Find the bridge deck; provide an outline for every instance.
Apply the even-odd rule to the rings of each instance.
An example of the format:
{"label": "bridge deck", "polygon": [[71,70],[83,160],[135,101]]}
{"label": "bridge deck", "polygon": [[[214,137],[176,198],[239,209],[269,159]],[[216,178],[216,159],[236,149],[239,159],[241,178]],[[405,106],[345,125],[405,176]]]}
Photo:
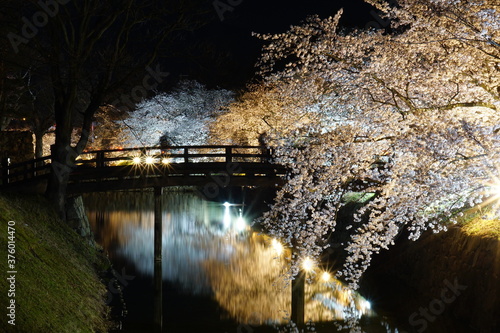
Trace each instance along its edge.
{"label": "bridge deck", "polygon": [[[68,189],[69,194],[101,191],[176,186],[269,186],[274,187],[282,185],[286,171],[283,167],[270,163],[270,151],[264,147],[246,146],[180,146],[167,148],[153,147],[94,151],[86,152],[77,159],[71,173]],[[13,165],[3,164],[1,171],[2,177],[1,188],[11,188],[30,183],[45,182],[52,171],[51,157],[43,158]]]}

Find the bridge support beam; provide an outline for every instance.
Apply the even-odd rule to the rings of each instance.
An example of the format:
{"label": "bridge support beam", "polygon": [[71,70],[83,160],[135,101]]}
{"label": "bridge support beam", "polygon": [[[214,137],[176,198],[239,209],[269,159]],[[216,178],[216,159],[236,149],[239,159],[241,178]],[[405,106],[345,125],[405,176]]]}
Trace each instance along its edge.
{"label": "bridge support beam", "polygon": [[163,307],[162,286],[163,282],[162,275],[162,207],[162,201],[163,187],[155,187],[154,190],[154,319],[155,333],[162,333],[163,311]]}
{"label": "bridge support beam", "polygon": [[292,299],[291,320],[297,325],[299,329],[304,326],[305,308],[305,273],[301,268],[298,274],[292,282]]}

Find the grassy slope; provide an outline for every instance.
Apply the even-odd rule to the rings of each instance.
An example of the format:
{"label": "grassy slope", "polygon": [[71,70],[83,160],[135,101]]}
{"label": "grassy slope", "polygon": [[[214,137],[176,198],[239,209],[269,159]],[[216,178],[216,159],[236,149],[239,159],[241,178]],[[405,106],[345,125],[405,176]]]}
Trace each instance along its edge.
{"label": "grassy slope", "polygon": [[496,218],[497,219],[492,218],[491,208],[487,207],[487,208],[470,209],[469,211],[465,212],[464,216],[458,220],[458,224],[464,232],[468,235],[473,236],[477,236],[482,237],[486,239],[496,239],[500,241],[500,219]]}
{"label": "grassy slope", "polygon": [[495,219],[496,220],[488,220],[478,217],[473,219],[463,226],[462,228],[467,234],[472,235],[481,236],[487,238],[495,238],[500,240],[500,221]]}
{"label": "grassy slope", "polygon": [[[1,305],[2,311],[0,323],[0,331],[5,332],[104,332],[108,323],[104,318],[107,308],[104,302],[105,288],[99,281],[94,268],[98,265],[103,265],[102,260],[95,251],[81,241],[79,236],[58,220],[47,201],[41,196],[24,196],[0,194],[0,236],[1,242],[0,257],[2,261],[1,268],[6,268],[7,260],[7,222],[11,220],[15,221],[16,235],[16,324],[15,328],[7,324],[6,308],[8,287],[6,278],[0,279]],[[6,270],[2,269],[4,276]]]}

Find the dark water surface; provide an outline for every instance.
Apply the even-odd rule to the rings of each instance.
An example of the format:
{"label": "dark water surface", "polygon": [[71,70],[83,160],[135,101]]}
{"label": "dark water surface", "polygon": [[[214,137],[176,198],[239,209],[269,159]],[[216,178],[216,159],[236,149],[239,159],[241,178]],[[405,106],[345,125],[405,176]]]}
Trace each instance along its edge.
{"label": "dark water surface", "polygon": [[[245,206],[240,202],[225,203],[205,201],[188,190],[166,190],[163,196],[163,300],[164,332],[277,332],[273,325],[285,325],[288,321],[291,301],[290,282],[285,275],[288,263],[289,251],[281,247],[277,241],[252,231],[250,227],[251,221]],[[154,221],[153,192],[117,192],[112,193],[98,193],[86,196],[85,201],[89,218],[96,240],[108,254],[118,275],[117,281],[123,293],[125,306],[121,332],[153,332],[153,324]],[[306,284],[306,320],[316,321],[316,331],[336,332],[333,321],[343,319],[350,303],[355,304],[355,312],[368,327],[367,332],[400,332],[373,311],[369,302],[326,275],[318,267],[308,274],[310,283]],[[113,305],[119,305],[120,293],[112,286],[109,299]]]}

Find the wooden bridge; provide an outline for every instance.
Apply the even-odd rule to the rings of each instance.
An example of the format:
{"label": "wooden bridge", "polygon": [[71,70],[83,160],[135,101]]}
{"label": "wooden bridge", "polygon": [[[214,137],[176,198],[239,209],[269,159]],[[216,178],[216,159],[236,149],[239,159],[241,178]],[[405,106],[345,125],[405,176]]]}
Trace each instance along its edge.
{"label": "wooden bridge", "polygon": [[[154,188],[154,286],[155,290],[154,305],[154,319],[156,331],[161,332],[162,322],[163,291],[162,264],[162,192],[163,187],[176,186],[201,186],[208,196],[218,187],[243,186],[279,187],[285,182],[286,168],[272,163],[271,158],[272,152],[263,146],[176,146],[174,147],[150,147],[89,151],[84,152],[75,160],[68,185],[68,194],[76,194],[90,192],[147,188]],[[46,185],[52,172],[57,172],[57,168],[53,168],[51,156],[18,163],[10,164],[8,160],[3,160],[0,170],[0,189],[14,189],[37,186],[41,184]],[[292,282],[292,319],[299,324],[304,324],[304,297],[305,279],[302,274]]]}
{"label": "wooden bridge", "polygon": [[[265,147],[257,146],[232,146],[215,145],[207,146],[148,147],[91,151],[84,152],[74,162],[68,186],[68,194],[103,191],[161,187],[178,186],[268,186],[275,187],[283,184],[285,172],[285,168],[270,163],[271,151]],[[46,183],[50,174],[54,169],[51,163],[51,155],[41,158],[14,164],[10,164],[7,160],[2,161],[0,188],[16,188],[35,184]]]}

